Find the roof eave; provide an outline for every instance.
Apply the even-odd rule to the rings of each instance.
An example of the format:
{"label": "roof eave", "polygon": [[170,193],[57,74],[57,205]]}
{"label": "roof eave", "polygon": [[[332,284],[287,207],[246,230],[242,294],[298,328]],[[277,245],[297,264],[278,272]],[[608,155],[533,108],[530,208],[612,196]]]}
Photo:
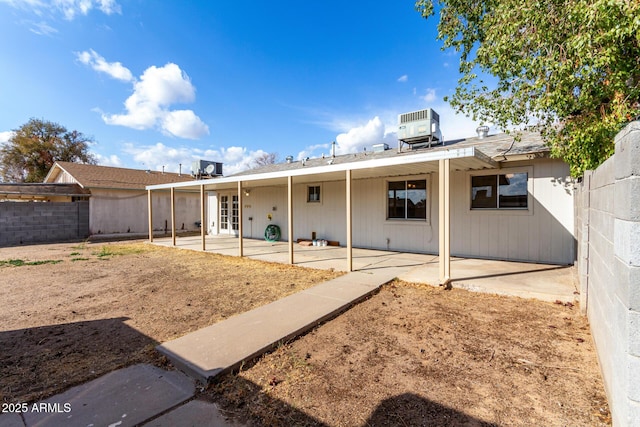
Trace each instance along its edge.
{"label": "roof eave", "polygon": [[147,186],[146,189],[152,191],[158,190],[177,189],[194,189],[202,185],[207,186],[214,184],[227,184],[241,182],[250,182],[264,180],[282,179],[289,176],[296,177],[312,175],[320,175],[350,170],[374,169],[379,167],[408,165],[418,163],[429,163],[447,159],[457,159],[468,158],[476,160],[483,168],[499,168],[500,163],[473,147],[434,151],[407,156],[393,157],[310,167],[301,167],[283,171],[259,173],[246,175],[237,175],[220,178],[169,184],[162,184]]}

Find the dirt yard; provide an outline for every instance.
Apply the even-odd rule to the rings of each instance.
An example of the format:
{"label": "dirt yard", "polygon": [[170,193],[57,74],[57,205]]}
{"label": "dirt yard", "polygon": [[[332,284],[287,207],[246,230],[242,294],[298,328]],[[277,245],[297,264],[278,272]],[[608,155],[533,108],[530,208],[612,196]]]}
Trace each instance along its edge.
{"label": "dirt yard", "polygon": [[[588,324],[577,307],[395,282],[384,286],[380,292],[292,343],[284,343],[275,350],[201,392],[199,398],[215,400],[228,416],[251,425],[329,425],[334,426],[403,425],[560,425],[610,425],[608,408]],[[21,402],[37,400],[125,365],[146,362],[172,368],[154,352],[154,345],[334,277],[336,273],[138,244],[69,244],[0,249],[0,396],[2,401]]]}

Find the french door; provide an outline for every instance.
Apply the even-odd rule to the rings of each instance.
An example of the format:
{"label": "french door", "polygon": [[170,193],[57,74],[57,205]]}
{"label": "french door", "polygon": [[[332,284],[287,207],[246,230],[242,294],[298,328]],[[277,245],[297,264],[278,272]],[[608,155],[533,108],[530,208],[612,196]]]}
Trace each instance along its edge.
{"label": "french door", "polygon": [[236,195],[228,196],[230,195],[221,195],[219,204],[220,210],[220,234],[229,234],[238,235],[239,209],[238,196]]}

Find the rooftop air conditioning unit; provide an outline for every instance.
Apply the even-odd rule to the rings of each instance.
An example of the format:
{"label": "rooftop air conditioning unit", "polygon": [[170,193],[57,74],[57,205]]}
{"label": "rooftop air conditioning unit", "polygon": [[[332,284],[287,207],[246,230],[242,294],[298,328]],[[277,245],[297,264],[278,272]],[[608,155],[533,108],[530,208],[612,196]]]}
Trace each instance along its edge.
{"label": "rooftop air conditioning unit", "polygon": [[191,171],[191,175],[197,178],[206,177],[215,177],[223,175],[223,163],[216,162],[203,160],[197,160],[192,162]]}
{"label": "rooftop air conditioning unit", "polygon": [[415,144],[428,144],[429,146],[433,143],[442,143],[442,136],[439,125],[439,115],[432,109],[425,109],[398,115],[398,132],[399,150],[401,149],[401,145],[405,143],[412,146]]}

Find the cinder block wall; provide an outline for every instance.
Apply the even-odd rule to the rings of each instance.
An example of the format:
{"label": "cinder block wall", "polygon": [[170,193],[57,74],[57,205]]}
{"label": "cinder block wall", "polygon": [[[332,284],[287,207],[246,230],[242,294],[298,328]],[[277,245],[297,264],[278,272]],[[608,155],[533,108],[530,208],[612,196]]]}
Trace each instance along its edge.
{"label": "cinder block wall", "polygon": [[0,247],[28,244],[67,241],[87,238],[89,234],[89,201],[84,201],[63,203],[21,202],[0,202]]}
{"label": "cinder block wall", "polygon": [[582,310],[588,315],[599,358],[615,426],[640,425],[640,200],[640,122],[633,122],[617,135],[615,141],[615,154],[596,170],[585,172],[582,183],[578,185],[576,201],[576,234],[578,241],[578,272],[580,281]]}

